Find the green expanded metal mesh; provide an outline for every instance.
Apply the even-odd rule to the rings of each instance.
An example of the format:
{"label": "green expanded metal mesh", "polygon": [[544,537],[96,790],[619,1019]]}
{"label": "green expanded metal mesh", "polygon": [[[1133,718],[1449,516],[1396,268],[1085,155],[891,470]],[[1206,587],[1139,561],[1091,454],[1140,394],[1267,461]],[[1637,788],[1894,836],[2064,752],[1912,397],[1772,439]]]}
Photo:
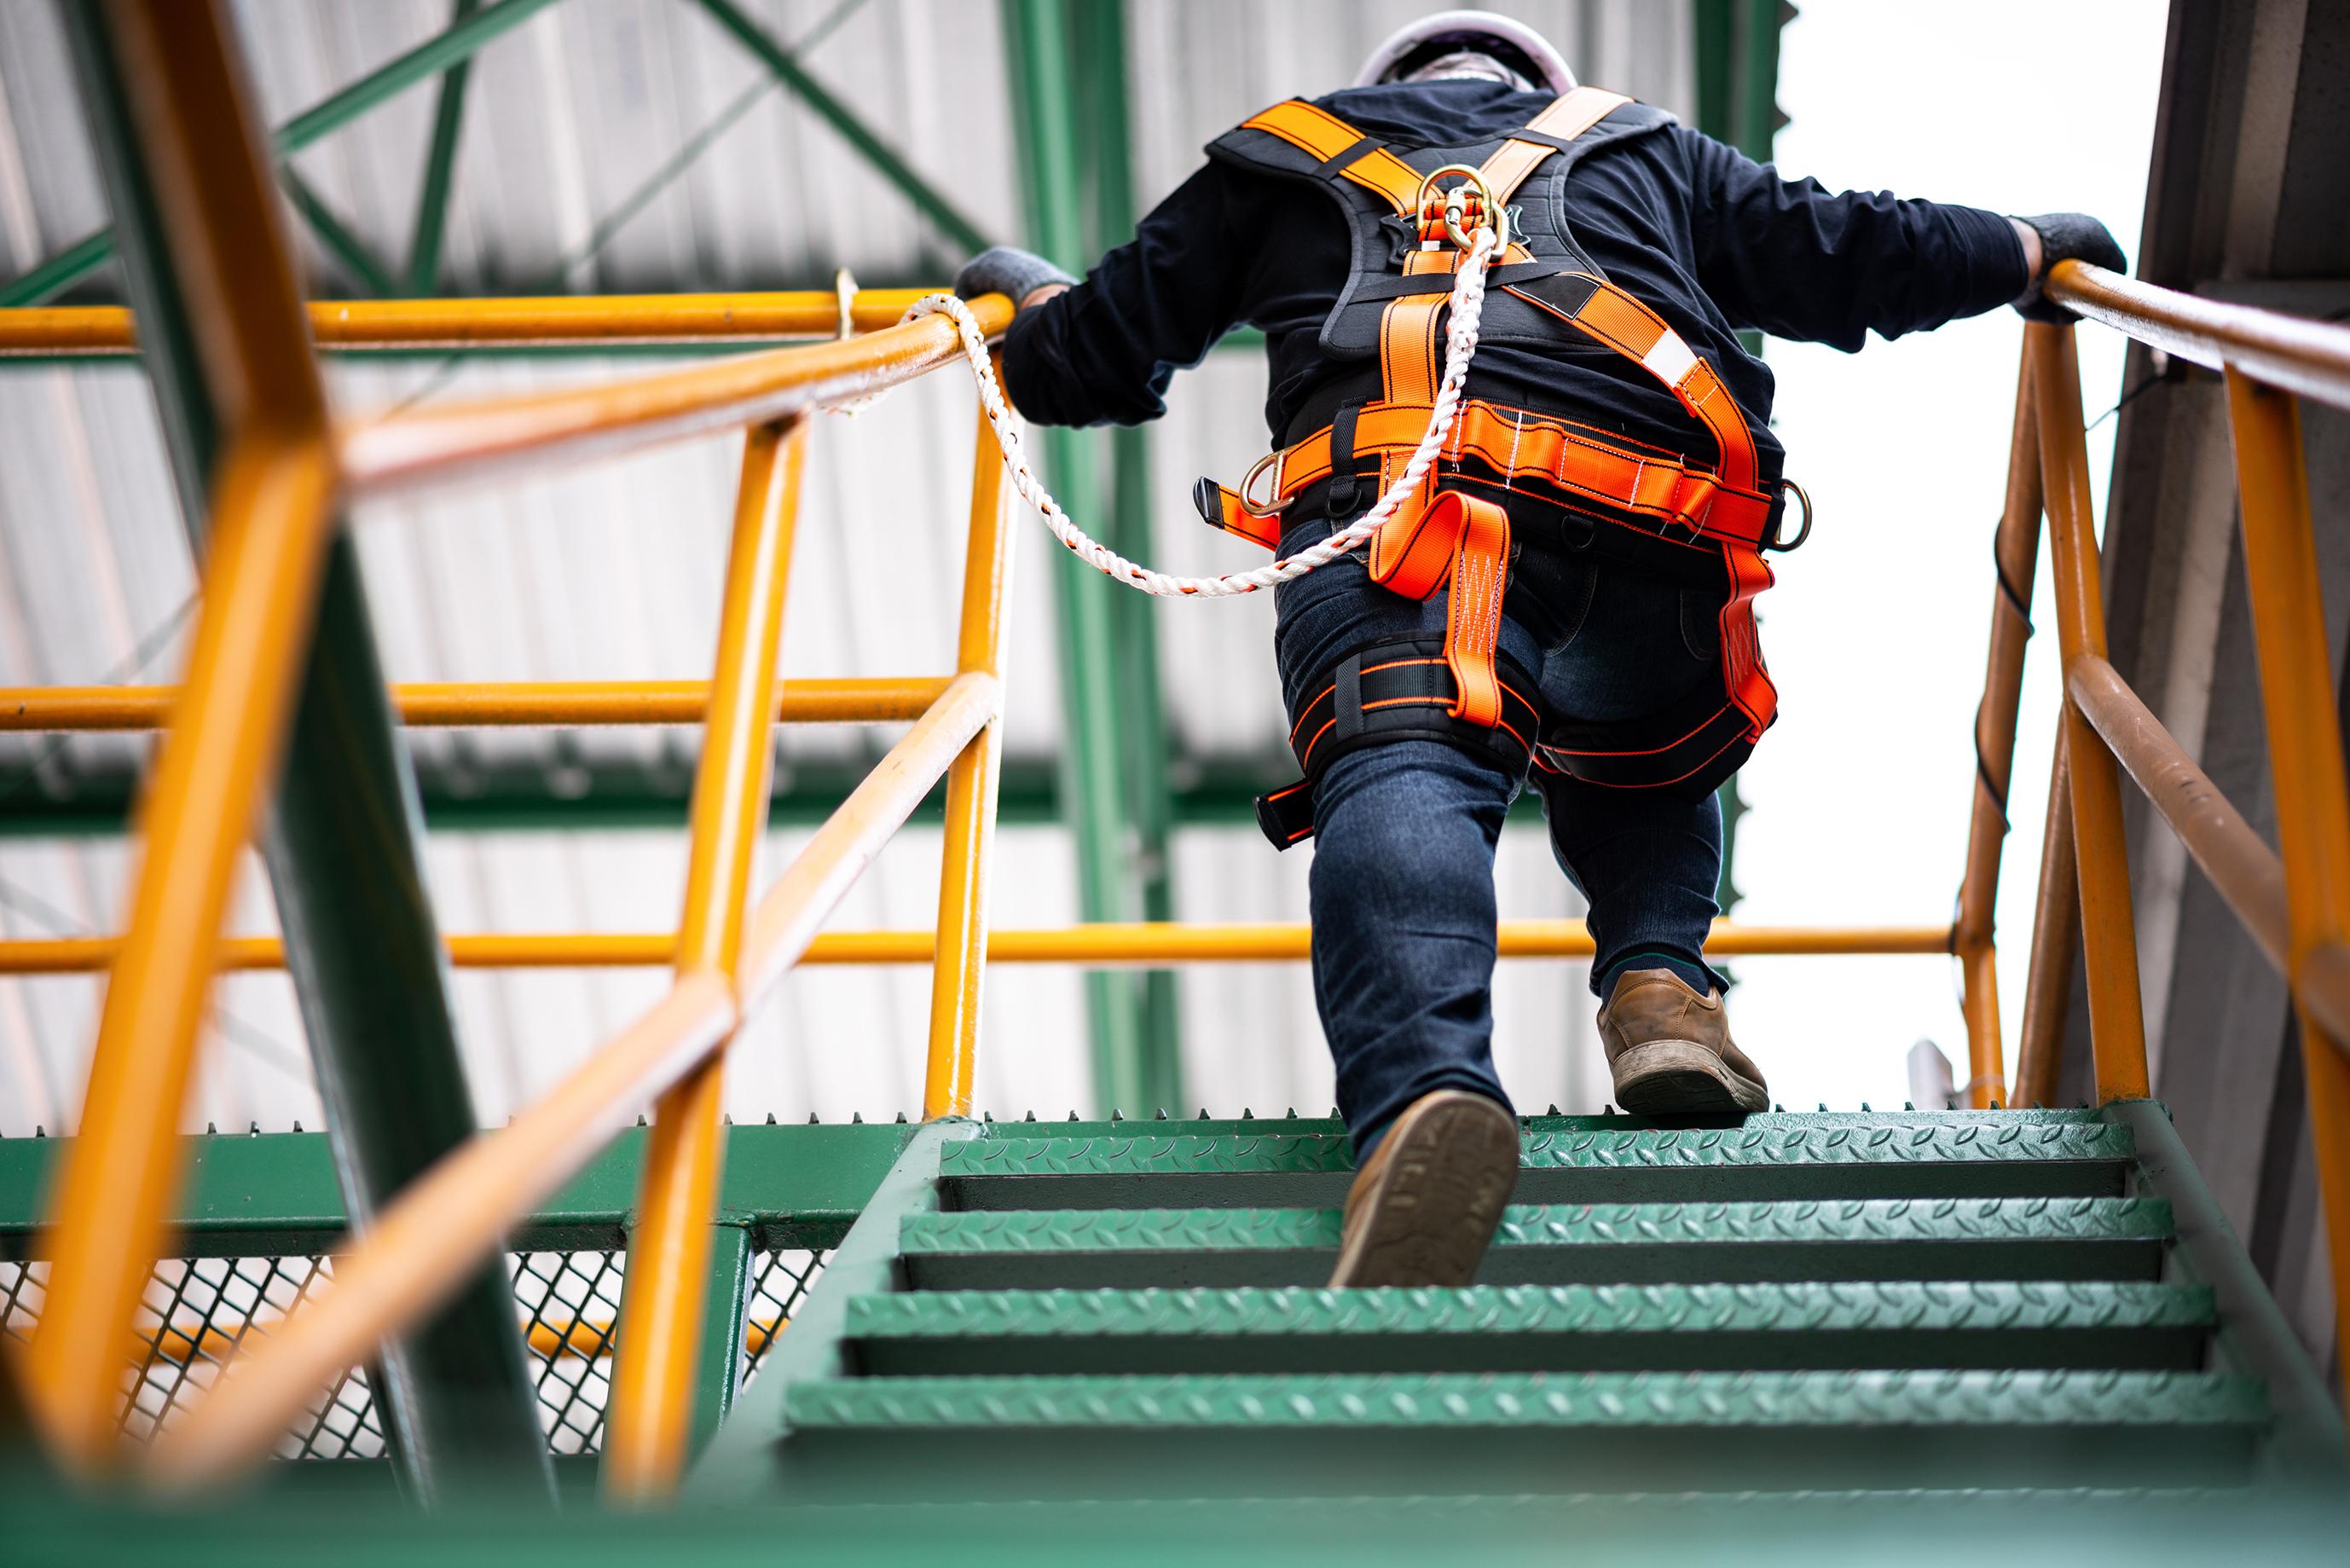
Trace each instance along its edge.
{"label": "green expanded metal mesh", "polygon": [[[162,1260],[150,1280],[137,1329],[146,1344],[145,1366],[127,1382],[121,1428],[135,1440],[149,1440],[214,1382],[246,1335],[262,1335],[333,1277],[330,1255],[203,1258]],[[521,1252],[512,1258],[517,1312],[533,1360],[541,1419],[552,1452],[566,1456],[599,1451],[626,1259],[619,1250]],[[319,1395],[277,1448],[283,1459],[380,1459],[387,1449],[384,1432],[365,1368],[353,1368]],[[767,1249],[755,1255],[753,1286],[742,1332],[743,1376],[754,1376],[776,1334],[794,1314],[827,1260],[825,1251]],[[0,1261],[0,1333],[26,1341],[38,1323],[46,1294],[47,1262]]]}

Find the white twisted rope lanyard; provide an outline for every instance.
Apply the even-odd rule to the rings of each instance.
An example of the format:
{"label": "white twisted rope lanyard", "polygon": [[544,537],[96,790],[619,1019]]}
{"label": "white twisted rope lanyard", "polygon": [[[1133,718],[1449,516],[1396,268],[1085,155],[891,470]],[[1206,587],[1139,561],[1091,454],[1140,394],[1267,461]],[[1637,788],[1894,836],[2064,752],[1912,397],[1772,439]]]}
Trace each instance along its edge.
{"label": "white twisted rope lanyard", "polygon": [[1153,596],[1217,597],[1251,593],[1295,579],[1355,549],[1370,537],[1417,490],[1438,458],[1456,419],[1463,385],[1475,349],[1485,288],[1486,261],[1495,247],[1495,235],[1490,227],[1475,230],[1451,289],[1445,369],[1427,431],[1401,474],[1363,518],[1302,552],[1253,571],[1207,577],[1165,575],[1116,555],[1079,529],[1037,479],[989,358],[987,344],[974,316],[962,300],[947,293],[927,295],[910,306],[905,320],[940,313],[953,317],[983,406],[1016,492],[1035,508],[1052,533],[1069,550],[1118,583]]}

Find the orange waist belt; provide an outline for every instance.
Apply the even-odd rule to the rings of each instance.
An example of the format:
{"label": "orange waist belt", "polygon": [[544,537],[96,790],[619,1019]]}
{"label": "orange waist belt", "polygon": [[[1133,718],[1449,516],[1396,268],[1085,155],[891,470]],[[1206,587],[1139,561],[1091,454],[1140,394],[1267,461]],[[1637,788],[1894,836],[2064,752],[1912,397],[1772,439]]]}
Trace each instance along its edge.
{"label": "orange waist belt", "polygon": [[[1569,422],[1475,399],[1463,404],[1443,450],[1447,463],[1471,459],[1513,481],[1538,481],[1567,495],[1658,523],[1658,532],[1708,538],[1760,550],[1770,543],[1773,503],[1767,494],[1726,486],[1716,473],[1659,452],[1636,451],[1605,442]],[[1327,427],[1263,461],[1238,492],[1202,479],[1195,492],[1195,504],[1209,524],[1269,550],[1277,549],[1285,503],[1333,474],[1333,431]],[[1397,478],[1428,429],[1429,408],[1374,401],[1363,406],[1357,419],[1352,447],[1358,464],[1378,460],[1375,495]],[[1273,469],[1273,495],[1260,503],[1244,494],[1267,467]]]}
{"label": "orange waist belt", "polygon": [[[1607,445],[1560,421],[1478,400],[1464,405],[1444,448],[1448,461],[1471,457],[1513,480],[1538,480],[1565,493],[1656,521],[1659,528],[1755,552],[1769,535],[1772,506],[1764,495],[1726,488],[1716,475],[1665,456]],[[1373,583],[1421,600],[1450,586],[1445,657],[1457,684],[1451,716],[1491,727],[1500,713],[1501,699],[1494,660],[1511,548],[1509,514],[1498,503],[1453,490],[1434,491],[1441,477],[1432,472],[1419,493],[1369,538],[1364,558]],[[1376,496],[1394,482],[1427,430],[1427,407],[1373,402],[1361,409],[1353,424],[1351,449],[1366,480],[1377,457]],[[1270,550],[1278,547],[1283,512],[1253,509],[1238,493],[1202,479],[1194,498],[1209,523]],[[1326,428],[1274,456],[1275,508],[1333,474],[1334,431]]]}

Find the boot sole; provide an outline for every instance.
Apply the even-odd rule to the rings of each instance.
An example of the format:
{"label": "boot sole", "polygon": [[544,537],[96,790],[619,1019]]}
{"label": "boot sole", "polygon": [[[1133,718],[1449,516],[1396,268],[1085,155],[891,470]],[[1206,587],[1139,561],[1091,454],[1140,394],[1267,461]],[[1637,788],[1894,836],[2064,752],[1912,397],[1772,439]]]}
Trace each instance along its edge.
{"label": "boot sole", "polygon": [[1731,1069],[1716,1053],[1695,1042],[1662,1041],[1645,1044],[1624,1052],[1614,1064],[1616,1102],[1624,1111],[1640,1115],[1670,1115],[1764,1111],[1769,1105],[1766,1088]]}
{"label": "boot sole", "polygon": [[1455,1287],[1471,1284],[1516,1182],[1521,1146],[1515,1121],[1502,1106],[1480,1096],[1456,1091],[1409,1110],[1380,1147],[1386,1160],[1375,1190],[1364,1196],[1330,1282],[1332,1287]]}

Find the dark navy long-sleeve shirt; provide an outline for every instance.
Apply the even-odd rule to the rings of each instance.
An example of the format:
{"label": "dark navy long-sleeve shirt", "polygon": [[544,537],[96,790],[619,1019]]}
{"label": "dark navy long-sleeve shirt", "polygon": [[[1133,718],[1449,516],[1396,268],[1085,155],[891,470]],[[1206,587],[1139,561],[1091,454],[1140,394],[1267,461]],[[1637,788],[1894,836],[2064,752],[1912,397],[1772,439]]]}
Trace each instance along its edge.
{"label": "dark navy long-sleeve shirt", "polygon": [[[1774,385],[1769,369],[1738,345],[1741,327],[1856,351],[1870,330],[1888,338],[1984,312],[2013,299],[2029,283],[2022,247],[2008,219],[1987,212],[1868,192],[1829,193],[1814,180],[1787,181],[1716,140],[1677,124],[1585,155],[1568,175],[1568,218],[1577,243],[1606,275],[1661,315],[1719,373],[1756,423],[1768,420]],[[1293,180],[1211,160],[1141,221],[1134,241],[1107,254],[1080,286],[1018,316],[1003,346],[1006,388],[1027,418],[1055,424],[1137,423],[1160,416],[1172,371],[1196,365],[1229,329],[1246,324],[1265,333],[1271,374],[1265,420],[1276,442],[1308,433],[1288,428],[1311,393],[1340,369],[1317,338],[1350,269],[1349,234],[1336,205]],[[1469,395],[1560,413],[1708,462],[1713,444],[1665,389],[1621,355],[1563,337],[1555,350],[1481,347],[1469,378]],[[1496,139],[1526,123],[1550,100],[1479,79],[1348,89],[1315,101],[1393,149],[1466,145]],[[1777,476],[1782,452],[1766,433],[1757,447],[1765,480]]]}

